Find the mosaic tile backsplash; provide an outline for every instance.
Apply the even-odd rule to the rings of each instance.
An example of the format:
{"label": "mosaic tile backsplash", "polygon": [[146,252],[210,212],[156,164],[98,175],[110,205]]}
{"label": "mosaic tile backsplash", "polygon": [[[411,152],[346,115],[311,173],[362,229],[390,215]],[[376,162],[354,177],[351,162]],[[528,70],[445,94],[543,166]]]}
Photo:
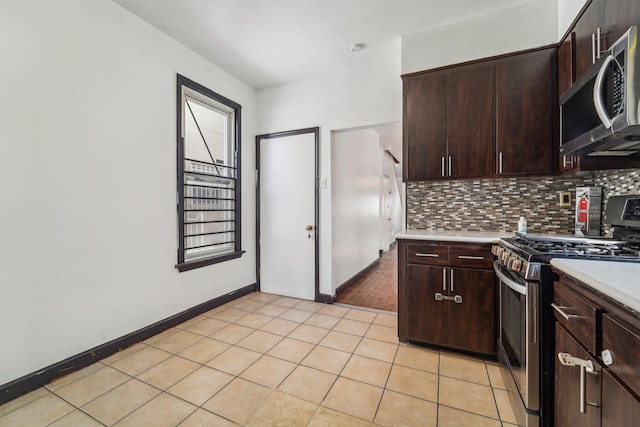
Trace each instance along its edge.
{"label": "mosaic tile backsplash", "polygon": [[[516,230],[520,216],[524,216],[528,223],[528,228],[531,233],[557,234],[574,234],[575,188],[583,186],[603,187],[603,210],[610,195],[640,194],[640,169],[600,171],[584,177],[550,177],[462,180],[435,182],[407,182],[407,229],[471,231],[500,231],[509,233]],[[571,206],[560,206],[559,192],[571,192]],[[610,235],[611,230],[606,226],[602,226],[604,235]]]}

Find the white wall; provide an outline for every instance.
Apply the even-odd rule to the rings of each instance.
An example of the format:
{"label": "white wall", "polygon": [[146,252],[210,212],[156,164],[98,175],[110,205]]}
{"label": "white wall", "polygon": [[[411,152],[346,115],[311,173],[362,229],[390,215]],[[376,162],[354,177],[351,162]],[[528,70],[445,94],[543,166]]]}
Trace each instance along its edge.
{"label": "white wall", "polygon": [[557,43],[557,0],[533,0],[498,13],[402,38],[402,73],[405,74],[516,51]]}
{"label": "white wall", "polygon": [[558,0],[558,41],[562,38],[573,22],[582,8],[586,4],[588,0]]}
{"label": "white wall", "polygon": [[316,126],[320,126],[320,169],[321,179],[327,180],[327,187],[321,190],[320,199],[320,293],[333,295],[335,290],[332,280],[332,249],[337,250],[332,244],[332,216],[331,193],[333,185],[331,181],[331,131],[399,121],[402,115],[402,85],[400,77],[400,63],[399,59],[372,67],[356,68],[344,74],[277,87],[258,92],[258,107],[260,114],[257,127],[260,134],[297,129]]}
{"label": "white wall", "polygon": [[[254,91],[109,0],[33,0],[4,2],[0,16],[0,125],[2,153],[0,160],[1,229],[0,262],[0,318],[2,346],[0,353],[0,385],[244,286],[255,283],[255,256],[254,121],[256,114]],[[240,259],[183,273],[176,272],[176,73],[180,73],[241,104],[243,141],[243,187],[242,246],[247,252]]]}
{"label": "white wall", "polygon": [[379,258],[380,223],[380,187],[382,172],[382,151],[379,146],[379,137],[372,129],[365,129],[341,132],[333,132],[331,137],[332,187],[332,268],[333,276],[332,283],[333,289],[343,284]]}

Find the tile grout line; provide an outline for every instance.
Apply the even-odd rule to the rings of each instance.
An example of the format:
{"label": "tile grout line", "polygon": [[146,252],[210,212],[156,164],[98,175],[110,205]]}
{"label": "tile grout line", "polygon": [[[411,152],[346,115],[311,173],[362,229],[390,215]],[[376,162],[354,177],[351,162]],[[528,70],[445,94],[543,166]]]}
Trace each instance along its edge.
{"label": "tile grout line", "polygon": [[[239,377],[246,371],[256,364],[256,362],[266,356],[280,360],[289,362],[295,365],[293,369],[281,380],[273,387],[265,386],[270,389],[269,393],[256,408],[256,412],[265,401],[277,391],[301,399],[301,398],[279,390],[279,388],[291,375],[300,366],[326,373],[326,371],[301,364],[314,350],[321,347],[350,354],[337,374],[329,373],[335,376],[333,381],[322,398],[319,404],[312,403],[316,406],[310,421],[322,408],[331,409],[322,405],[340,377],[353,381],[370,386],[382,389],[382,394],[378,401],[374,412],[372,421],[365,420],[375,425],[375,420],[378,415],[394,366],[405,366],[396,364],[396,359],[399,353],[402,343],[397,341],[393,343],[378,338],[366,337],[374,325],[381,327],[389,327],[384,324],[375,323],[379,315],[394,315],[387,313],[379,313],[359,307],[342,307],[347,310],[340,315],[332,314],[320,313],[324,306],[315,311],[296,307],[305,301],[303,299],[292,305],[280,305],[287,309],[275,316],[263,315],[270,318],[267,322],[257,327],[241,325],[236,322],[255,312],[261,308],[270,304],[277,305],[272,301],[268,302],[262,301],[258,301],[243,297],[237,300],[237,303],[229,306],[223,305],[224,309],[217,308],[202,314],[203,318],[182,328],[183,324],[176,326],[172,332],[160,339],[153,340],[154,337],[150,338],[151,342],[144,341],[138,344],[145,346],[121,358],[111,361],[110,364],[103,363],[104,361],[97,362],[103,365],[100,369],[108,367],[126,375],[128,379],[102,394],[85,403],[83,407],[88,404],[134,379],[152,387],[160,392],[157,395],[133,410],[116,422],[120,422],[150,402],[163,395],[168,395],[195,407],[195,409],[185,416],[185,418],[178,422],[182,423],[200,409],[216,415],[225,419],[227,418],[217,413],[209,411],[203,407],[207,402],[227,387],[230,383],[239,378],[252,383],[265,387],[264,385]],[[263,332],[278,336],[278,340],[265,351],[259,351],[260,356],[252,362],[236,375],[230,374],[233,378],[223,387],[211,396],[200,405],[191,402],[173,394],[167,390],[179,383],[202,367],[206,367],[229,375],[229,374],[206,364],[235,346],[248,351],[255,351],[255,350],[237,345],[242,341],[257,332]],[[143,373],[162,363],[173,356],[176,356],[199,366],[195,369],[170,385],[164,390],[138,378]],[[362,381],[350,378],[342,375],[349,363],[357,356],[379,362],[389,363],[390,367],[383,386],[381,387]],[[129,374],[111,365],[123,359],[134,355],[147,347],[152,348],[170,354],[167,358],[153,365],[148,367],[143,371],[135,376]],[[230,346],[205,363],[200,362],[179,354],[185,350],[203,341],[207,338],[224,344]],[[296,362],[267,354],[274,348],[287,338],[296,341],[304,342],[314,345],[304,356],[300,361]],[[283,335],[276,333],[265,331],[260,328],[277,319],[291,322],[291,320],[280,316],[292,309],[301,310],[309,313],[308,317],[301,321],[297,320],[293,321],[297,326],[292,330]],[[390,362],[365,355],[356,353],[360,345],[364,342],[364,338],[383,343],[395,344],[396,347]],[[198,336],[199,339],[175,351],[168,351],[160,347],[155,347],[162,341],[181,331]],[[357,342],[351,351],[346,352],[339,348],[331,347],[326,344],[320,344],[333,332],[358,337]],[[251,330],[247,335],[232,343],[218,340],[211,335],[231,325],[235,325],[247,328]],[[326,329],[324,336],[315,343],[311,343],[294,338],[288,338],[292,333],[303,325],[310,326],[321,329]],[[195,332],[187,329],[207,319],[215,319],[227,324],[206,335],[201,332]],[[316,314],[334,317],[339,320],[329,328],[314,325],[306,322]],[[220,313],[230,308],[234,308],[234,310],[245,311],[244,315],[236,318],[231,322],[206,315]],[[440,387],[442,363],[440,350],[438,353],[438,359],[436,401],[436,422],[439,423],[440,407]],[[344,329],[338,326],[342,320],[347,320],[353,322],[363,323],[367,325],[362,333],[355,333],[350,330],[346,332],[349,328],[345,326]],[[363,311],[377,314],[369,321],[364,321],[347,317],[353,310]],[[489,385],[492,391],[492,395],[498,416],[498,422],[504,422],[500,417],[500,412],[498,407],[494,389],[486,362],[483,360],[483,367],[489,381]],[[52,390],[47,389],[45,385],[46,392],[52,394],[68,403],[74,408],[70,413],[63,416],[60,419],[65,417],[78,410],[97,421],[94,417],[87,413],[82,408],[72,404]],[[248,309],[235,307],[244,301],[255,301],[261,304],[260,308]],[[459,408],[442,405],[453,409],[489,419],[494,419],[489,417]],[[400,394],[424,401],[429,402],[429,400],[409,394],[399,392]],[[4,416],[34,402],[28,402],[2,416]],[[83,376],[63,386],[63,388],[80,380],[87,376]],[[359,419],[363,419],[347,413],[339,411],[338,412]],[[477,384],[476,382],[464,380],[459,378],[451,377],[457,380],[465,381]],[[33,401],[35,402],[45,396],[43,396]],[[336,343],[336,347],[340,347],[340,344]],[[170,330],[160,333],[164,334]]]}

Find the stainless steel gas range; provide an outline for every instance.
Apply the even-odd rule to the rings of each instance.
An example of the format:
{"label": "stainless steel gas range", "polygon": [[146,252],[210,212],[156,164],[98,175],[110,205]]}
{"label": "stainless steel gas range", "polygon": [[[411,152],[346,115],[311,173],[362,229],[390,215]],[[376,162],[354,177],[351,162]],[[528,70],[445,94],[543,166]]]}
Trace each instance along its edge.
{"label": "stainless steel gas range", "polygon": [[552,258],[570,258],[634,262],[640,262],[640,196],[612,196],[608,202],[605,218],[605,222],[616,228],[612,239],[602,238],[583,238],[568,236],[515,235],[511,238],[502,239],[493,248],[493,253],[496,257],[494,268],[500,284],[498,357],[502,373],[518,423],[522,426],[553,426],[554,346],[554,319],[551,305],[553,298],[553,282],[557,278],[549,263]]}

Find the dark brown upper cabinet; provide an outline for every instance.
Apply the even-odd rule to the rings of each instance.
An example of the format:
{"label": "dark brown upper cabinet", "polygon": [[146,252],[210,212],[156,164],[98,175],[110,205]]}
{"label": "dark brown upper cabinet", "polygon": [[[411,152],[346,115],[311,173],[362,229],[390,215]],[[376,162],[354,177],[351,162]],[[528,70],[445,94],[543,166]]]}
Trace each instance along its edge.
{"label": "dark brown upper cabinet", "polygon": [[[606,49],[603,31],[604,9],[604,0],[593,0],[589,6],[584,11],[583,15],[576,24],[574,28],[575,43],[574,47],[575,51],[575,77],[574,82],[588,70],[599,56],[601,50]],[[600,51],[597,50],[600,45]],[[598,35],[600,36],[599,42]]]}
{"label": "dark brown upper cabinet", "polygon": [[557,107],[553,100],[557,99],[556,80],[557,58],[556,49],[552,47],[510,57],[496,63],[497,107],[497,121],[496,144],[498,155],[498,175],[528,175],[552,173],[557,165],[557,123]]}
{"label": "dark brown upper cabinet", "polygon": [[570,37],[574,37],[574,64],[575,68],[572,83],[581,77],[600,56],[602,52],[612,46],[631,26],[640,25],[640,3],[636,0],[591,0],[563,43]]}
{"label": "dark brown upper cabinet", "polygon": [[493,171],[493,101],[492,97],[494,81],[492,65],[473,65],[440,72],[421,74],[405,79],[403,84],[404,96],[404,158],[407,159],[404,174],[405,180],[415,180],[470,177],[487,175]]}
{"label": "dark brown upper cabinet", "polygon": [[407,79],[403,82],[404,104],[403,124],[404,150],[403,156],[405,160],[404,175],[405,180],[433,179],[442,177],[441,166],[441,159],[447,155],[447,92],[446,77],[443,73],[434,75],[430,74],[417,76],[411,79]]}
{"label": "dark brown upper cabinet", "polygon": [[403,97],[404,107],[403,124],[405,169],[404,181],[462,178],[479,178],[550,173],[557,167],[557,64],[556,47],[551,47],[502,56],[426,72],[403,76]]}
{"label": "dark brown upper cabinet", "polygon": [[450,177],[462,178],[487,176],[492,174],[495,168],[494,145],[494,102],[493,98],[494,88],[494,68],[492,64],[479,64],[460,68],[450,73],[447,80],[447,109],[448,157],[445,162],[445,169]]}
{"label": "dark brown upper cabinet", "polygon": [[603,49],[609,48],[614,43],[632,26],[636,25],[640,25],[640,2],[637,0],[600,0],[604,2],[604,37],[605,41]]}
{"label": "dark brown upper cabinet", "polygon": [[575,33],[571,32],[565,40],[559,45],[558,52],[558,95],[560,96],[566,92],[572,85],[575,80]]}
{"label": "dark brown upper cabinet", "polygon": [[[640,26],[640,2],[636,0],[591,0],[559,46],[558,55],[558,92],[560,96],[591,67],[602,51],[606,50],[626,32],[630,26],[636,25]],[[637,168],[637,160],[628,158],[590,157],[575,155],[564,155],[559,162],[560,171],[564,174],[574,174],[585,171],[631,168]]]}

